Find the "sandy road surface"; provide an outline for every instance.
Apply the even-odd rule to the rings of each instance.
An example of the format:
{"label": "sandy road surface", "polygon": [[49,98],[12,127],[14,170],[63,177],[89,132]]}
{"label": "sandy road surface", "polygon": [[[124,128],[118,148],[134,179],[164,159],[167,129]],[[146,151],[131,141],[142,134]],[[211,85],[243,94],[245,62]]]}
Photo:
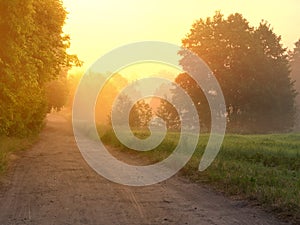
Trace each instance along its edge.
{"label": "sandy road surface", "polygon": [[0,225],[19,225],[23,224],[50,225],[68,225],[87,224],[91,225],[128,224],[132,225],[153,224],[176,224],[181,225],[185,224],[214,225],[235,225],[249,224],[271,225],[282,224],[272,216],[258,209],[249,207],[245,202],[229,200],[225,197],[177,176],[162,183],[146,187],[133,188],[112,183],[98,175],[86,164],[76,146],[72,132],[71,125],[59,115],[51,115],[48,119],[48,123],[41,135],[38,143],[31,149],[22,155],[8,175],[7,181],[2,185],[0,193]]}

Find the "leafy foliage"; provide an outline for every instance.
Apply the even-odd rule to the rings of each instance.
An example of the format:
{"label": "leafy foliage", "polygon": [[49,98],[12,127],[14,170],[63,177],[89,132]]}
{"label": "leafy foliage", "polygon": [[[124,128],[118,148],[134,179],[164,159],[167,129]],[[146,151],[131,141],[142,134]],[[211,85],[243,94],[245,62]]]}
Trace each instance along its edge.
{"label": "leafy foliage", "polygon": [[67,73],[65,72],[57,79],[50,81],[45,84],[46,97],[47,101],[48,111],[49,113],[53,109],[57,111],[60,111],[67,101],[69,92],[68,87]]}
{"label": "leafy foliage", "polygon": [[[219,11],[214,16],[199,20],[194,23],[188,35],[182,41],[183,47],[190,49],[205,61],[211,69],[219,82],[223,91],[227,107],[228,120],[231,131],[246,132],[264,132],[287,131],[293,126],[295,109],[294,101],[295,93],[290,77],[288,55],[286,49],[282,47],[281,38],[275,34],[268,23],[262,21],[257,28],[251,27],[246,19],[240,14],[231,14],[225,19]],[[205,98],[192,79],[184,74],[180,74],[176,80],[192,97],[195,104],[198,108],[199,114],[205,114],[201,119],[203,124],[209,124],[210,117],[207,113],[209,109]],[[193,71],[194,65],[188,52],[183,50],[180,53],[182,58],[180,62],[186,72]]]}
{"label": "leafy foliage", "polygon": [[[204,131],[208,132],[210,129],[210,125],[211,117],[208,102],[203,92],[196,82],[186,73],[180,73],[175,80],[176,83],[184,89],[191,98],[193,102],[194,106],[197,110],[198,111],[199,119],[201,127],[201,130]],[[182,111],[186,110],[188,107],[185,106],[186,104],[184,100],[179,98],[181,97],[176,93],[176,88],[172,90],[172,91],[174,95],[173,96],[176,107]],[[189,124],[193,124],[195,120],[195,118],[184,118],[184,119],[188,121]]]}
{"label": "leafy foliage", "polygon": [[[145,102],[145,100],[141,100],[137,102],[136,102],[131,109],[129,114],[129,124],[132,129],[138,129],[147,128],[152,117],[152,112],[151,108],[148,103]],[[121,94],[118,99],[115,106],[116,113],[116,117],[114,117],[114,123],[118,125],[122,125],[128,121],[128,120],[124,120],[125,109],[130,105],[132,105],[132,101],[129,96],[125,95],[126,94]],[[111,117],[109,117],[109,122],[111,119]]]}
{"label": "leafy foliage", "polygon": [[290,52],[291,70],[291,78],[295,84],[295,88],[297,92],[296,101],[296,106],[297,110],[296,117],[295,130],[300,131],[300,94],[299,96],[300,90],[300,39],[295,43],[295,47],[293,51],[294,52]]}
{"label": "leafy foliage", "polygon": [[167,129],[170,130],[176,131],[180,129],[180,126],[181,124],[179,115],[176,109],[172,104],[167,101],[163,99],[161,99],[160,104],[157,110],[156,115],[161,118],[166,122]]}
{"label": "leafy foliage", "polygon": [[60,0],[16,0],[12,1],[1,1],[0,4],[0,77],[0,134],[24,136],[37,131],[42,127],[47,108],[47,103],[45,93],[45,83],[58,77],[62,67],[66,68],[74,64],[80,64],[76,56],[71,56],[66,53],[66,50],[69,46],[69,37],[63,34],[62,28],[66,17],[66,13]]}
{"label": "leafy foliage", "polygon": [[147,128],[152,117],[152,112],[151,108],[148,103],[145,102],[145,100],[140,100],[134,105],[131,111],[129,119],[130,121],[130,125],[134,128]]}

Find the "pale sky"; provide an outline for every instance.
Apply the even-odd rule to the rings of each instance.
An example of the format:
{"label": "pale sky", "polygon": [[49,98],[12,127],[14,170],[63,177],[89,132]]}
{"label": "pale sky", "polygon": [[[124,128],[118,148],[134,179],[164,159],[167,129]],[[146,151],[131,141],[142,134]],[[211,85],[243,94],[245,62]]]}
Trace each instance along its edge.
{"label": "pale sky", "polygon": [[205,18],[208,16],[213,16],[216,10],[220,10],[225,16],[237,12],[242,14],[250,23],[250,25],[257,26],[262,19],[268,21],[274,29],[275,33],[282,36],[282,42],[285,47],[292,48],[294,43],[300,38],[300,0],[199,0],[132,0],[63,0],[66,8],[69,13],[67,23],[63,31],[71,35],[71,48],[68,52],[77,54],[79,58],[85,62],[83,70],[87,69],[90,65],[105,53],[119,46],[133,42],[147,40],[152,40],[165,41],[180,45],[181,41],[189,31],[194,21],[200,18]]}

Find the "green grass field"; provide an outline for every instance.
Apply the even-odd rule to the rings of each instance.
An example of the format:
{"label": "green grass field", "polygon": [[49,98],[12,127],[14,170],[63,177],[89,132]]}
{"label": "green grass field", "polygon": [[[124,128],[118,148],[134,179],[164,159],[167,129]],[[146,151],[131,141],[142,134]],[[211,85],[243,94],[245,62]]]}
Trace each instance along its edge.
{"label": "green grass field", "polygon": [[[198,146],[193,156],[189,162],[182,170],[182,174],[194,181],[209,184],[213,186],[217,189],[227,194],[256,201],[266,209],[274,211],[280,216],[287,218],[298,223],[300,220],[300,134],[282,134],[260,135],[236,135],[230,134],[226,135],[221,149],[217,157],[210,167],[205,172],[199,172],[198,167],[209,136],[204,134],[200,136]],[[172,152],[176,145],[179,135],[178,133],[168,133],[166,138],[158,148],[148,152],[138,153],[146,156],[152,160],[152,162],[159,161],[165,158]],[[124,151],[135,152],[132,150],[126,149],[115,137],[112,131],[107,131],[101,138],[104,143],[117,147]]]}
{"label": "green grass field", "polygon": [[2,136],[1,138],[0,136],[0,175],[4,172],[7,167],[9,160],[9,156],[13,153],[19,152],[29,148],[36,139],[35,137],[26,138],[14,138],[6,137]]}

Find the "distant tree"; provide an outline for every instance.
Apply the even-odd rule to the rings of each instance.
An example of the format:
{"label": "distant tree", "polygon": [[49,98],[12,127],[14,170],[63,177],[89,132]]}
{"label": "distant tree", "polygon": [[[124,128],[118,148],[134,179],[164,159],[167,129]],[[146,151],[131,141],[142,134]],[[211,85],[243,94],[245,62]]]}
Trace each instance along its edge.
{"label": "distant tree", "polygon": [[[124,118],[125,111],[128,106],[131,105],[132,105],[132,100],[129,98],[130,97],[124,94],[121,94],[118,98],[118,99],[113,107],[116,113],[116,117],[111,118],[113,117],[110,115],[108,116],[109,124],[111,124],[111,120],[114,119],[114,124],[122,126],[124,123],[128,123],[129,119],[130,118]],[[130,114],[133,113],[137,118],[137,112],[130,112]]]}
{"label": "distant tree", "polygon": [[296,111],[295,129],[296,131],[300,131],[300,88],[300,39],[295,43],[295,47],[293,51],[291,52],[290,53],[291,72],[291,78],[294,83],[295,81],[295,88],[297,92],[296,101],[296,105],[297,113]]}
{"label": "distant tree", "polygon": [[69,73],[67,77],[67,81],[68,95],[66,103],[66,106],[70,108],[72,107],[73,102],[75,94],[81,79],[83,75],[83,72],[78,72],[74,73]]}
{"label": "distant tree", "polygon": [[[286,49],[282,47],[281,38],[274,33],[269,24],[263,21],[260,24],[257,28],[251,27],[246,19],[240,14],[231,14],[225,19],[219,11],[214,16],[198,20],[193,24],[189,34],[182,41],[183,47],[190,49],[205,61],[211,69],[219,82],[223,91],[227,107],[227,112],[230,131],[245,132],[262,132],[287,131],[293,126],[295,109],[294,104],[295,91],[289,76],[289,65]],[[196,90],[195,83],[185,75],[180,74],[176,80],[191,96],[196,106],[199,106],[198,110],[199,114],[205,114],[201,121],[207,124],[211,118],[205,112],[209,111],[208,106],[201,92]],[[186,72],[192,71],[194,66],[187,51],[182,50],[180,53],[182,57],[180,62]]]}
{"label": "distant tree", "polygon": [[[114,101],[114,99],[118,96],[119,92],[128,84],[127,78],[126,80],[122,75],[118,74],[114,74],[105,84],[105,85],[100,92],[98,96],[97,102],[95,108],[95,118],[97,123],[102,124],[106,124],[107,126],[107,117],[110,115]],[[103,81],[102,82],[106,81],[105,80],[104,76],[100,74],[97,76],[102,77]]]}
{"label": "distant tree", "polygon": [[137,102],[133,107],[130,114],[130,125],[134,128],[147,128],[152,117],[153,116],[151,108],[148,103],[145,102],[145,100],[141,100]]}
{"label": "distant tree", "polygon": [[54,80],[50,81],[45,84],[46,97],[47,101],[48,111],[49,112],[53,109],[57,111],[60,111],[66,104],[68,97],[69,92],[68,87],[68,82],[66,74],[68,72],[66,71],[61,73],[63,74],[58,78]]}
{"label": "distant tree", "polygon": [[[187,93],[191,98],[193,102],[194,106],[198,112],[198,120],[200,121],[201,129],[201,130],[205,131],[209,131],[210,130],[211,118],[208,102],[202,90],[201,89],[193,79],[186,73],[180,73],[175,80],[176,83],[184,89],[185,89]],[[184,105],[186,104],[185,100],[180,97],[177,93],[177,88],[173,89],[173,98],[175,103],[177,107],[181,111],[185,110],[187,107]],[[184,118],[189,124],[193,124],[196,118]]]}
{"label": "distant tree", "polygon": [[162,99],[160,100],[160,104],[156,112],[156,115],[161,118],[166,122],[167,129],[175,131],[180,129],[180,126],[181,124],[179,115],[176,109],[169,101]]}
{"label": "distant tree", "polygon": [[[118,98],[117,102],[115,104],[115,109],[116,113],[116,117],[114,117],[114,123],[121,126],[129,122],[130,127],[133,129],[142,129],[147,128],[152,117],[152,111],[150,106],[143,100],[141,100],[134,104],[130,111],[129,116],[129,118],[124,118],[125,111],[128,106],[133,104],[133,103],[129,96],[125,95],[126,94],[121,94]],[[109,122],[111,125],[111,116],[109,116]]]}

